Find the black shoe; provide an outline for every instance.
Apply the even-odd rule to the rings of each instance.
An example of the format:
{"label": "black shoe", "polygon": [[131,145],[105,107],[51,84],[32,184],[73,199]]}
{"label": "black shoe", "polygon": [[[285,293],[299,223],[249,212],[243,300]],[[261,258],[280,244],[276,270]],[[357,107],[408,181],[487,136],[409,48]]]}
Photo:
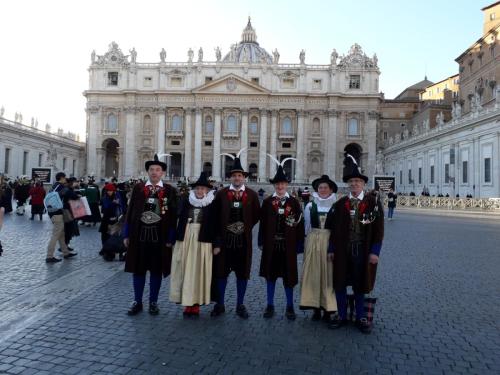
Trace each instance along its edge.
{"label": "black shoe", "polygon": [[323,322],[328,324],[329,323],[330,323],[332,319],[331,318],[331,313],[324,311],[323,314],[322,320]]}
{"label": "black shoe", "polygon": [[211,317],[217,317],[225,313],[225,305],[220,304],[216,303],[218,304],[215,304],[213,309],[210,314]]}
{"label": "black shoe", "polygon": [[156,302],[150,302],[149,307],[149,311],[148,309],[149,314],[154,315],[158,315],[160,311]]}
{"label": "black shoe", "polygon": [[314,312],[311,318],[312,321],[319,321],[321,318],[321,310],[319,309],[314,309]]}
{"label": "black shoe", "polygon": [[77,255],[77,253],[69,253],[63,256],[65,258],[63,259],[68,259],[73,257]]}
{"label": "black shoe", "polygon": [[63,261],[61,260],[63,259],[54,258],[56,257],[52,257],[50,258],[46,258],[46,263],[55,263]]}
{"label": "black shoe", "polygon": [[69,251],[74,251],[74,249],[68,246],[67,247]]}
{"label": "black shoe", "polygon": [[370,334],[372,329],[371,325],[366,318],[361,318],[363,319],[356,320],[355,326],[364,334]]}
{"label": "black shoe", "polygon": [[125,257],[123,253],[119,253],[119,261],[125,261]]}
{"label": "black shoe", "polygon": [[349,323],[350,322],[346,319],[341,319],[337,316],[336,316],[332,319],[331,319],[328,325],[328,328],[331,329],[337,329],[348,325]]}
{"label": "black shoe", "polygon": [[267,319],[274,317],[275,309],[273,305],[267,305],[267,306],[263,314],[263,317]]}
{"label": "black shoe", "polygon": [[286,312],[285,315],[288,320],[292,320],[292,321],[296,319],[296,314],[293,307],[291,306],[286,308]]}
{"label": "black shoe", "polygon": [[143,305],[142,303],[138,303],[135,301],[134,301],[127,312],[127,314],[131,316],[136,315],[143,310]]}
{"label": "black shoe", "polygon": [[249,315],[245,306],[246,305],[240,304],[242,305],[238,305],[236,309],[236,314],[243,319],[248,319]]}

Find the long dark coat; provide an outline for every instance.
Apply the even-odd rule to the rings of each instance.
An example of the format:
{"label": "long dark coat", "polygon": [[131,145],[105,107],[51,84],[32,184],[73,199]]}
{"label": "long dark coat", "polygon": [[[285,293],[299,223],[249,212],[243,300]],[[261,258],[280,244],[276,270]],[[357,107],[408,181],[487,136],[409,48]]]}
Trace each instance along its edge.
{"label": "long dark coat", "polygon": [[[333,212],[330,219],[326,224],[331,231],[330,242],[334,249],[334,260],[333,281],[335,290],[341,290],[348,285],[348,272],[347,267],[350,248],[350,241],[349,237],[350,229],[350,213],[345,203],[350,199],[346,196],[338,200],[332,208]],[[363,267],[366,271],[362,282],[363,290],[354,292],[358,293],[369,293],[374,289],[377,266],[369,263],[369,257],[371,248],[373,244],[382,244],[384,233],[384,218],[383,209],[380,199],[378,202],[378,215],[374,222],[370,224],[362,225],[363,237],[365,239],[363,251],[364,257],[364,263]],[[366,213],[373,212],[376,204],[375,196],[370,193],[365,193],[364,197],[361,203],[366,205]]]}
{"label": "long dark coat", "polygon": [[[143,183],[139,183],[134,186],[127,212],[125,222],[129,229],[129,246],[127,249],[125,267],[126,272],[143,274],[145,270],[139,268],[140,251],[139,240],[140,218],[144,210],[145,196]],[[164,197],[167,197],[167,210],[165,215],[161,215],[159,238],[160,244],[163,246],[161,256],[161,272],[165,278],[170,275],[172,253],[172,248],[166,246],[168,240],[168,235],[171,230],[175,231],[177,216],[177,196],[175,188],[167,184],[164,184],[165,193]]]}
{"label": "long dark coat", "polygon": [[[225,241],[224,241],[226,229],[230,216],[230,202],[227,197],[229,187],[219,190],[214,200],[216,220],[215,231],[215,236],[213,246],[221,249],[220,253],[213,258],[213,264],[214,278],[226,278],[225,264],[226,258]],[[246,246],[245,273],[245,278],[249,280],[252,261],[252,230],[259,220],[260,206],[258,196],[256,192],[246,187],[247,198],[243,210],[244,233]]]}
{"label": "long dark coat", "polygon": [[[273,269],[273,256],[277,255],[274,249],[274,238],[276,231],[276,224],[278,213],[273,207],[272,203],[274,199],[273,197],[268,197],[263,202],[261,209],[259,233],[259,245],[263,246],[260,268],[260,276],[266,278],[266,280],[272,280],[274,275],[276,275],[277,270]],[[287,287],[294,287],[298,282],[297,255],[297,248],[300,243],[304,241],[304,222],[300,203],[295,198],[291,197],[287,199],[285,206],[291,205],[291,214],[296,222],[300,219],[297,225],[292,227],[287,225],[285,227],[286,248],[285,253],[286,264],[285,269],[285,275],[283,275],[284,282]]]}

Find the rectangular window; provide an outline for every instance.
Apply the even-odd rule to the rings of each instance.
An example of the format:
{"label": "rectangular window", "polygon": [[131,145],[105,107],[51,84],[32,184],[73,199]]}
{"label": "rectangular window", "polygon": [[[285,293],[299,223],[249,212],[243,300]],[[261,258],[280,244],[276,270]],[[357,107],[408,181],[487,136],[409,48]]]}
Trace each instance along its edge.
{"label": "rectangular window", "polygon": [[435,183],[435,169],[433,164],[430,168],[430,183],[433,184]]}
{"label": "rectangular window", "polygon": [[412,169],[408,170],[408,184],[412,184],[413,183],[412,176],[412,170],[410,170]]}
{"label": "rectangular window", "polygon": [[206,77],[205,78],[205,83],[207,83],[212,82],[213,78],[208,76]]}
{"label": "rectangular window", "polygon": [[314,89],[318,90],[322,88],[322,80],[320,79],[314,79],[313,82],[313,89]]}
{"label": "rectangular window", "polygon": [[491,183],[491,158],[485,158],[484,161],[484,182],[487,183]]}
{"label": "rectangular window", "polygon": [[144,77],[144,87],[152,87],[153,79],[153,78],[149,76],[150,77]]}
{"label": "rectangular window", "polygon": [[118,72],[108,72],[108,86],[118,86]]}
{"label": "rectangular window", "polygon": [[403,183],[403,173],[401,169],[400,172],[400,176],[399,181],[400,179],[400,185],[404,184]]}
{"label": "rectangular window", "polygon": [[352,89],[360,89],[360,75],[350,75],[349,84],[349,88]]}
{"label": "rectangular window", "polygon": [[176,145],[180,145],[180,141],[176,140],[172,140],[171,145],[178,146]]}
{"label": "rectangular window", "polygon": [[183,81],[182,77],[170,77],[170,86],[173,87],[182,87],[183,85]]}
{"label": "rectangular window", "polygon": [[468,184],[468,161],[463,161],[462,164],[462,183],[466,184],[467,182]]}
{"label": "rectangular window", "polygon": [[39,153],[38,158],[38,167],[41,167],[42,166],[43,154],[41,153]]}
{"label": "rectangular window", "polygon": [[388,136],[387,132],[383,132],[383,139],[386,140],[387,140]]}
{"label": "rectangular window", "polygon": [[251,80],[251,82],[255,84],[259,84],[259,78],[257,77],[252,77]]}
{"label": "rectangular window", "polygon": [[250,146],[251,148],[255,148],[258,147],[258,143],[256,142],[250,142]]}
{"label": "rectangular window", "polygon": [[63,163],[62,170],[65,170],[66,169],[67,159],[65,158],[63,158]]}
{"label": "rectangular window", "polygon": [[282,148],[291,148],[291,143],[282,143]]}
{"label": "rectangular window", "polygon": [[422,169],[420,166],[418,169],[418,184],[421,185],[422,183]]}
{"label": "rectangular window", "polygon": [[205,146],[211,146],[212,144],[212,142],[210,141],[206,141],[204,142]]}
{"label": "rectangular window", "polygon": [[23,175],[26,175],[27,173],[27,167],[28,157],[28,153],[29,152],[25,151],[23,153],[23,164],[22,171]]}
{"label": "rectangular window", "polygon": [[282,83],[283,88],[294,88],[295,86],[295,80],[292,78],[283,78]]}
{"label": "rectangular window", "polygon": [[448,183],[450,182],[449,165],[447,162],[445,165],[445,181],[443,182]]}
{"label": "rectangular window", "polygon": [[76,166],[76,160],[73,160],[72,163],[72,175],[75,176]]}
{"label": "rectangular window", "polygon": [[10,160],[10,156],[11,150],[10,148],[6,148],[5,150],[4,167],[4,173],[7,174],[11,171],[9,171]]}

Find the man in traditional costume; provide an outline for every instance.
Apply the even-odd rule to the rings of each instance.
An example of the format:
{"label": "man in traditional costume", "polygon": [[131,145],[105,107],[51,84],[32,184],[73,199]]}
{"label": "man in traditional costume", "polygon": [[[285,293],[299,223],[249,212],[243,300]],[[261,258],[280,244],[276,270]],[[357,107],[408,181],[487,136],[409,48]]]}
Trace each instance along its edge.
{"label": "man in traditional costume", "polygon": [[[101,194],[99,188],[97,184],[95,184],[95,180],[94,176],[88,176],[88,183],[84,189],[84,195],[87,199],[91,213],[92,214],[86,217],[82,220],[85,222],[86,226],[96,225],[96,223],[101,222],[102,218],[101,217],[101,213],[99,209],[99,205],[101,200]],[[105,194],[103,192],[103,197]]]}
{"label": "man in traditional costume", "polygon": [[157,154],[154,159],[146,162],[145,167],[149,177],[146,183],[141,182],[135,185],[132,192],[124,226],[124,244],[127,249],[125,271],[133,274],[134,301],[128,311],[128,315],[135,315],[143,309],[142,300],[147,270],[150,274],[149,314],[156,315],[160,312],[157,303],[162,280],[162,276],[167,277],[170,273],[172,246],[175,241],[175,231],[177,215],[177,199],[176,190],[171,186],[163,182],[162,178],[166,170],[166,164],[160,161]]}
{"label": "man in traditional costume", "polygon": [[282,278],[286,296],[286,309],[285,316],[290,320],[296,320],[293,301],[293,288],[298,284],[297,252],[303,250],[304,232],[304,224],[301,206],[298,200],[289,195],[287,191],[289,181],[283,170],[283,163],[293,158],[287,158],[280,163],[273,156],[272,158],[278,165],[277,171],[274,178],[269,181],[274,185],[275,191],[270,197],[264,199],[261,209],[261,216],[259,232],[259,246],[262,250],[260,269],[260,275],[266,279],[267,285],[267,305],[263,314],[264,318],[272,318],[275,312],[274,299],[275,288],[277,278]]}
{"label": "man in traditional costume", "polygon": [[224,154],[234,159],[233,166],[230,172],[231,185],[218,191],[214,202],[217,221],[215,227],[214,254],[214,270],[213,274],[215,285],[216,303],[211,313],[211,317],[217,317],[225,312],[224,296],[229,274],[234,270],[237,280],[237,303],[236,312],[239,317],[247,319],[249,315],[244,304],[244,298],[250,274],[252,259],[252,229],[259,220],[259,201],[257,193],[245,186],[245,177],[249,174],[242,168],[239,156],[245,149],[241,149],[235,157],[229,154]]}
{"label": "man in traditional costume", "polygon": [[323,320],[328,322],[333,312],[337,311],[337,304],[334,296],[333,285],[333,270],[332,255],[328,254],[330,233],[326,223],[330,221],[333,213],[332,207],[337,200],[336,193],[338,189],[336,183],[330,179],[326,174],[311,182],[314,190],[312,202],[308,203],[304,210],[306,240],[301,283],[300,310],[313,309],[312,321],[319,321],[321,317],[321,311],[323,311]]}
{"label": "man in traditional costume", "polygon": [[367,334],[371,332],[371,325],[366,318],[364,307],[365,294],[371,292],[374,286],[376,271],[384,234],[384,221],[383,208],[377,193],[365,192],[364,189],[369,177],[362,174],[355,159],[351,155],[346,153],[344,161],[343,181],[348,184],[350,193],[337,201],[334,206],[332,220],[329,226],[331,230],[330,243],[334,258],[333,282],[338,308],[338,316],[330,324],[330,328],[334,329],[344,326],[348,323],[347,316],[347,300],[346,287],[351,285],[354,293],[356,325],[362,333]]}
{"label": "man in traditional costume", "polygon": [[183,198],[180,203],[179,217],[176,236],[177,240],[173,252],[170,285],[170,301],[185,305],[184,316],[189,317],[199,317],[200,305],[210,304],[211,298],[212,262],[213,258],[212,247],[215,220],[213,203],[215,196],[215,192],[204,171],[196,182],[190,185],[192,189],[187,197]]}

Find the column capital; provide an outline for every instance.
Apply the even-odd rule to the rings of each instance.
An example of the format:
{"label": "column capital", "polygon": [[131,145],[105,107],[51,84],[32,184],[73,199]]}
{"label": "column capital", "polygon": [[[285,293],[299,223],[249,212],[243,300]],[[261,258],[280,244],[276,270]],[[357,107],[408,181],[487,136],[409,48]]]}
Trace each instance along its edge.
{"label": "column capital", "polygon": [[194,107],[183,107],[183,109],[185,113],[186,114],[190,114],[194,111]]}
{"label": "column capital", "polygon": [[375,120],[379,119],[379,112],[375,111],[369,111],[368,114],[368,118],[371,120]]}
{"label": "column capital", "polygon": [[215,115],[219,115],[219,117],[222,113],[223,109],[222,107],[214,107],[213,110]]}
{"label": "column capital", "polygon": [[262,116],[267,116],[269,113],[269,109],[265,108],[259,108],[260,114]]}
{"label": "column capital", "polygon": [[135,113],[137,110],[138,109],[134,106],[125,106],[124,105],[123,110],[126,114],[135,114]]}
{"label": "column capital", "polygon": [[272,109],[271,111],[272,117],[276,118],[276,116],[277,118],[279,114],[279,110],[275,109]]}
{"label": "column capital", "polygon": [[334,109],[329,109],[326,111],[329,117],[333,117],[337,118],[340,117],[341,113],[341,111],[338,111]]}
{"label": "column capital", "polygon": [[100,106],[96,105],[91,105],[86,108],[86,110],[87,112],[92,114],[93,113],[98,113],[101,108]]}
{"label": "column capital", "polygon": [[297,115],[300,117],[305,117],[309,112],[305,110],[301,109],[297,110]]}
{"label": "column capital", "polygon": [[156,108],[155,107],[155,112],[160,112],[158,113],[165,112],[166,112],[167,108],[166,106],[160,106]]}
{"label": "column capital", "polygon": [[201,115],[203,110],[203,108],[201,107],[196,107],[194,110],[196,115]]}
{"label": "column capital", "polygon": [[243,115],[248,116],[249,111],[249,107],[241,107],[240,109],[240,113]]}

